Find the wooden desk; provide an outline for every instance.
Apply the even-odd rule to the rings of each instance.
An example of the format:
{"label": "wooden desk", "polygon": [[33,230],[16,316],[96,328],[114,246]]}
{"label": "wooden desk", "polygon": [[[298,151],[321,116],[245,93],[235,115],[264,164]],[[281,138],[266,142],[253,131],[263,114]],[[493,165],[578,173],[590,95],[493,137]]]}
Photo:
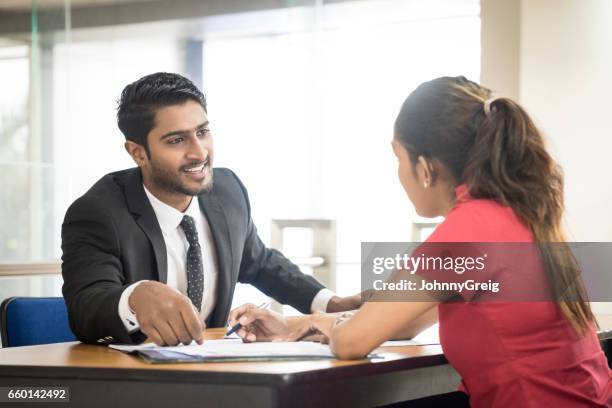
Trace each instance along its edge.
{"label": "wooden desk", "polygon": [[[410,346],[377,349],[381,359],[349,361],[328,360],[249,363],[211,363],[150,365],[138,358],[104,347],[71,342],[37,346],[0,349],[0,387],[15,386],[66,386],[70,388],[70,404],[53,404],[54,407],[109,407],[116,408],[125,406],[144,407],[257,407],[354,406],[370,407],[454,391],[459,383],[459,375],[448,364],[439,346]],[[206,331],[206,338],[213,339],[222,337],[222,329],[211,329]],[[41,407],[45,405],[37,402],[34,406]],[[14,405],[25,407],[27,402]]]}

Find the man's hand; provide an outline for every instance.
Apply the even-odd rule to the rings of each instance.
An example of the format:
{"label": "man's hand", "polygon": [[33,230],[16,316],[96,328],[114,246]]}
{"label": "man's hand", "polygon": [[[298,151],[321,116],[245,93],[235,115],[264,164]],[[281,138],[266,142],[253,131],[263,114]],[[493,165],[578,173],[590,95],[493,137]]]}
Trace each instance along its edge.
{"label": "man's hand", "polygon": [[203,331],[204,327],[199,318],[197,311],[188,297],[181,294],[162,283],[154,281],[147,281],[139,284],[130,295],[128,302],[131,309],[135,312],[142,332],[152,341],[161,346],[166,345],[174,346],[180,343],[189,344],[194,340],[201,345],[203,341]]}

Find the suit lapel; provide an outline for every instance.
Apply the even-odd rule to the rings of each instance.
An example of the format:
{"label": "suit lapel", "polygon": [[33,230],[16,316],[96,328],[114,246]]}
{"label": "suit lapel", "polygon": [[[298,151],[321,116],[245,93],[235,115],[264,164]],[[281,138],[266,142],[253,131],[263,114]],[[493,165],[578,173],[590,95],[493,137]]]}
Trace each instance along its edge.
{"label": "suit lapel", "polygon": [[143,187],[142,176],[139,168],[135,168],[127,174],[123,182],[128,209],[135,217],[135,220],[147,236],[153,248],[157,266],[158,278],[160,282],[167,283],[167,251],[160,227],[152,207],[147,197]]}
{"label": "suit lapel", "polygon": [[215,306],[207,320],[207,325],[225,325],[224,319],[231,305],[231,292],[232,258],[229,230],[226,216],[222,208],[213,192],[199,196],[199,204],[207,219],[211,230],[216,250],[218,269],[217,289]]}

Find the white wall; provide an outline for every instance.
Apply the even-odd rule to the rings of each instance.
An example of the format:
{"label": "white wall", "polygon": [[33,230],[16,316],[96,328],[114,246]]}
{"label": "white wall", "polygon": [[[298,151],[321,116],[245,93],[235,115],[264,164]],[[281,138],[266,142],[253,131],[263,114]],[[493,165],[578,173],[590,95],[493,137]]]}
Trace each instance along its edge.
{"label": "white wall", "polygon": [[565,170],[566,184],[567,229],[571,241],[612,241],[612,181],[608,176],[611,172],[606,165],[612,152],[612,127],[608,120],[612,105],[608,97],[612,92],[612,0],[481,0],[482,39],[481,82],[498,94],[515,98],[527,109],[547,138],[552,152]]}
{"label": "white wall", "polygon": [[609,167],[612,150],[612,126],[610,122],[612,104],[610,97],[612,90],[612,0],[523,0],[521,5],[520,90],[521,102],[535,118],[539,127],[547,134],[552,149],[565,171],[566,177],[566,189],[567,223],[571,241],[612,241],[612,172]]}
{"label": "white wall", "polygon": [[520,79],[520,0],[481,0],[481,70],[480,83],[495,92],[519,101]]}

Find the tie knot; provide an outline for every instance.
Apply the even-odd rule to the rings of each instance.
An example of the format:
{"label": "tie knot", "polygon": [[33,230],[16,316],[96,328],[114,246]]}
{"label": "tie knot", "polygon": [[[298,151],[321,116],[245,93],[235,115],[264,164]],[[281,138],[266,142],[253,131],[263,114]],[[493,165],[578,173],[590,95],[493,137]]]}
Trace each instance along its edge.
{"label": "tie knot", "polygon": [[190,245],[199,245],[198,235],[193,217],[189,216],[190,215],[185,215],[181,221],[180,224]]}

